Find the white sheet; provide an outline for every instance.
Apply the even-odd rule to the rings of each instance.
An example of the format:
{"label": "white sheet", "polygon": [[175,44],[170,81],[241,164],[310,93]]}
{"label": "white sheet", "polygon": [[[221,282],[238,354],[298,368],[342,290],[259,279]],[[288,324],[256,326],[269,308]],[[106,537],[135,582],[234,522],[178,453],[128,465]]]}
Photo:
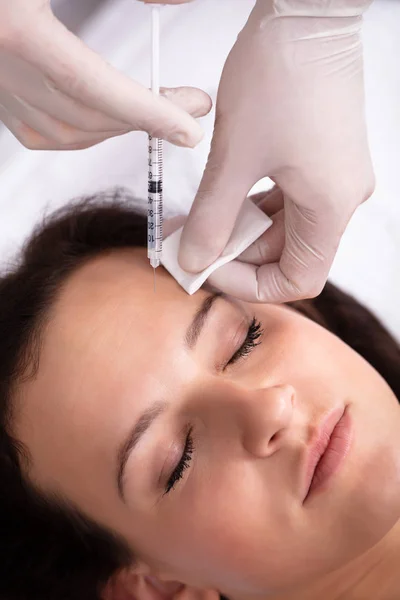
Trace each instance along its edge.
{"label": "white sheet", "polygon": [[[400,70],[398,62],[400,54],[400,37],[397,32],[400,19],[400,3],[393,0],[376,0],[367,14],[364,29],[368,128],[377,178],[377,189],[372,199],[358,210],[345,235],[332,270],[331,279],[368,304],[400,338],[400,211],[397,199],[397,175],[400,156]],[[0,133],[0,254],[3,262],[12,256],[43,211],[56,207],[78,194],[92,192],[114,184],[127,185],[139,197],[146,197],[146,135],[136,133],[110,140],[94,148],[69,153],[55,152],[33,152],[25,150],[7,130]],[[214,98],[224,60],[255,0],[197,0],[189,5],[164,9],[162,33],[162,83],[166,85],[188,84],[204,87]],[[130,0],[109,0],[92,18],[80,34],[86,42],[117,67],[148,85],[149,31],[149,9],[140,3]],[[207,156],[212,129],[213,114],[201,120],[207,136],[196,150],[185,150],[166,145],[165,158],[165,194],[167,207],[174,212],[187,212],[195,194]]]}

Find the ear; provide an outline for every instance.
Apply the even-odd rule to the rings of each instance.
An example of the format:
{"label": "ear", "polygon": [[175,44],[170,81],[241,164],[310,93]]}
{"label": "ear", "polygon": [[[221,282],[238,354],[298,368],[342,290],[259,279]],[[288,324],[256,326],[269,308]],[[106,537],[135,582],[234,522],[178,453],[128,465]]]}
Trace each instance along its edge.
{"label": "ear", "polygon": [[113,576],[107,585],[105,590],[102,596],[103,600],[219,600],[219,595],[217,591],[196,588],[174,581],[164,581],[154,576],[138,574],[126,569]]}

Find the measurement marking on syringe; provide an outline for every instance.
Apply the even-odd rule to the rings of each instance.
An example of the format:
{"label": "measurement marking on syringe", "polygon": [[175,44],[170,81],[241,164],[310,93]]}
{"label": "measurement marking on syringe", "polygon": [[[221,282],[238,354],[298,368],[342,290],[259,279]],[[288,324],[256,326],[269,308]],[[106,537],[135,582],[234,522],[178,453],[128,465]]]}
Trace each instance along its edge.
{"label": "measurement marking on syringe", "polygon": [[163,193],[162,170],[162,140],[149,136],[149,155],[148,164],[149,168],[148,175],[148,255],[153,266],[160,264],[162,245],[163,229],[162,224],[163,218],[163,210],[162,199]]}
{"label": "measurement marking on syringe", "polygon": [[153,194],[162,193],[162,181],[149,181],[148,184],[148,192]]}

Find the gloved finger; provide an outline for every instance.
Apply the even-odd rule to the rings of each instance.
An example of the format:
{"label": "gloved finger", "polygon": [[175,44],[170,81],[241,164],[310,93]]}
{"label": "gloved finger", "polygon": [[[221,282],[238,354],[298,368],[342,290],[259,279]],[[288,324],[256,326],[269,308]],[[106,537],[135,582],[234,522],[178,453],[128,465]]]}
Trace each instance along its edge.
{"label": "gloved finger", "polygon": [[224,292],[246,301],[257,302],[282,303],[317,296],[325,284],[339,243],[348,221],[326,207],[319,213],[312,214],[298,207],[290,200],[285,197],[285,244],[279,262],[260,266],[237,261],[233,261],[216,270],[208,279],[209,283]]}
{"label": "gloved finger", "polygon": [[[95,130],[91,128],[83,131],[71,126],[67,119],[71,117],[70,113],[65,115],[66,120],[58,120],[37,107],[33,107],[21,100],[12,99],[5,93],[0,91],[0,101],[4,107],[13,112],[16,119],[10,129],[25,146],[32,149],[60,149],[74,144],[80,147],[90,147],[92,140],[98,139],[102,141],[110,137],[123,134],[130,130],[127,126],[118,130],[99,129]],[[202,116],[210,110],[212,102],[207,94],[195,88],[178,88],[163,90],[174,102],[195,116]],[[102,124],[105,128],[112,126],[113,122],[107,122],[103,117],[103,124],[98,118],[95,123],[99,126]],[[52,115],[58,114],[60,106],[51,111]],[[91,120],[90,111],[87,109],[86,119]],[[81,119],[76,120],[72,119],[76,124]],[[68,101],[73,99],[64,98]]]}
{"label": "gloved finger", "polygon": [[257,273],[258,268],[256,265],[244,263],[236,259],[220,267],[210,275],[205,283],[227,294],[244,301],[256,303],[261,301],[258,296]]}
{"label": "gloved finger", "polygon": [[264,302],[286,302],[314,297],[320,293],[325,284],[342,235],[347,225],[351,215],[344,215],[334,207],[324,206],[313,211],[297,206],[290,198],[285,197],[284,207],[285,219],[285,244],[279,262],[260,266],[257,271],[257,297]]}
{"label": "gloved finger", "polygon": [[74,143],[65,145],[61,147],[53,142],[47,141],[47,147],[43,148],[35,148],[38,150],[60,150],[65,151],[80,150],[89,148],[99,144],[110,138],[107,136],[103,137],[99,137],[82,143]]}
{"label": "gloved finger", "polygon": [[239,211],[254,181],[251,181],[251,169],[244,165],[245,159],[237,149],[232,147],[229,132],[219,125],[217,119],[208,162],[197,193],[182,233],[178,258],[180,266],[188,272],[198,272],[203,270],[213,262],[221,254],[227,243],[234,227]]}
{"label": "gloved finger", "polygon": [[198,88],[187,86],[180,86],[182,87],[170,88],[161,88],[160,93],[166,98],[177,106],[189,113],[192,117],[197,118],[203,117],[209,113],[212,107],[212,98],[205,92]]}
{"label": "gloved finger", "polygon": [[[0,50],[0,67],[4,64],[11,73],[24,73],[24,77],[18,76],[12,77],[2,85],[2,95],[9,98],[14,108],[15,104],[24,106],[25,110],[36,109],[75,128],[87,132],[130,131],[130,124],[110,117],[95,109],[85,106],[82,102],[68,96],[42,77],[38,70],[10,53]],[[208,113],[212,106],[212,102],[208,94],[196,88],[190,87],[179,87],[174,89],[162,88],[159,92],[169,100],[196,118],[203,116]]]}
{"label": "gloved finger", "polygon": [[97,137],[83,142],[67,144],[60,146],[60,144],[43,136],[32,130],[31,132],[26,134],[24,132],[21,136],[21,131],[25,131],[24,125],[22,123],[22,128],[20,125],[14,132],[12,125],[6,125],[22,145],[29,149],[37,151],[57,151],[62,150],[62,151],[87,149],[88,148],[96,145],[110,138],[109,136]]}
{"label": "gloved finger", "polygon": [[284,205],[284,198],[282,190],[276,185],[266,192],[262,192],[258,194],[250,196],[250,199],[262,210],[269,216],[272,217],[276,213],[283,209]]}
{"label": "gloved finger", "polygon": [[[125,122],[130,130],[144,130],[154,136],[165,139],[177,145],[193,147],[202,139],[202,132],[200,126],[189,114],[165,98],[156,95],[146,88],[115,69],[68,30],[52,15],[53,21],[49,26],[49,15],[37,21],[31,31],[27,31],[21,43],[25,51],[29,51],[29,61],[36,66],[50,80],[51,85],[90,108],[100,111],[106,116]],[[42,43],[37,44],[38,35]]]}
{"label": "gloved finger", "polygon": [[[284,275],[278,262],[261,266],[242,262],[237,259],[219,268],[211,274],[207,281],[208,284],[227,294],[247,302],[256,303],[282,303],[297,300],[308,296],[299,289]],[[318,295],[319,290],[313,295]]]}
{"label": "gloved finger", "polygon": [[285,244],[285,215],[283,209],[271,216],[273,225],[252,244],[237,258],[242,262],[249,263],[259,266],[279,261]]}
{"label": "gloved finger", "polygon": [[55,87],[50,81],[43,77],[41,72],[37,68],[13,53],[0,48],[0,70],[6,70],[7,76],[1,83],[2,95],[9,97],[13,103],[24,104],[26,108],[32,107],[38,109],[52,117],[84,131],[102,131],[129,130],[128,124],[121,121],[108,117],[99,111],[87,107],[75,99],[68,96]]}
{"label": "gloved finger", "polygon": [[156,4],[175,5],[182,4],[190,2],[194,0],[138,0],[146,4]]}
{"label": "gloved finger", "polygon": [[0,121],[11,131],[21,144],[30,149],[39,150],[60,150],[61,148],[64,150],[76,150],[88,148],[102,142],[109,137],[107,133],[102,136],[92,134],[92,139],[83,142],[67,144],[62,146],[57,142],[51,140],[34,130],[14,116],[9,113],[3,108],[0,105]]}
{"label": "gloved finger", "polygon": [[130,131],[129,126],[121,122],[106,117],[100,113],[79,105],[76,101],[59,93],[59,98],[43,98],[38,101],[19,99],[13,101],[13,112],[23,121],[44,134],[49,127],[56,127],[55,136],[61,142],[71,143],[72,138],[76,140],[93,138],[94,135],[101,133],[109,133],[111,138],[116,133],[126,133]]}
{"label": "gloved finger", "polygon": [[111,137],[127,133],[127,131],[113,132],[83,132],[50,117],[37,109],[33,109],[28,112],[22,107],[20,111],[15,105],[13,108],[13,116],[8,121],[8,127],[11,131],[24,146],[30,149],[45,150],[55,149],[56,150],[73,145],[82,145],[82,147],[89,147],[96,140],[102,141]]}
{"label": "gloved finger", "polygon": [[[58,148],[73,144],[81,144],[98,138],[102,140],[128,132],[130,128],[126,126],[116,130],[106,129],[112,126],[113,122],[107,122],[103,117],[103,124],[98,118],[96,122],[98,126],[102,125],[106,128],[97,130],[91,129],[82,131],[71,126],[70,122],[65,121],[72,115],[66,113],[65,120],[56,120],[51,115],[20,100],[18,101],[14,98],[12,104],[9,108],[21,123],[28,125],[30,127],[17,132],[15,126],[10,128],[23,144],[30,148],[43,149],[42,139],[39,146],[34,131],[56,143],[55,147]],[[212,102],[207,94],[198,89],[181,87],[181,88],[163,90],[166,96],[196,117],[205,115],[211,108]],[[6,109],[12,100],[4,92],[0,93],[0,101]],[[50,111],[53,115],[58,114],[59,109]],[[86,118],[91,119],[90,114],[86,114]]]}

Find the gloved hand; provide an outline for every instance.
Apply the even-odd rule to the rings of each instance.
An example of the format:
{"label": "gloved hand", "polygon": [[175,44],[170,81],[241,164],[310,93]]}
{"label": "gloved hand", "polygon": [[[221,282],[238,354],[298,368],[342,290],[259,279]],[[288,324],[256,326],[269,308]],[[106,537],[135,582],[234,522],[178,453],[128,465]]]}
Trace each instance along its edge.
{"label": "gloved hand", "polygon": [[116,70],[69,31],[55,18],[50,7],[50,0],[0,0],[0,119],[26,147],[33,149],[52,150],[70,150],[90,147],[108,138],[134,130],[143,130],[181,146],[195,146],[202,137],[201,127],[187,112],[196,117],[205,115],[211,109],[211,101],[206,93],[194,88],[179,88],[175,90],[165,90],[164,96],[158,97],[146,88]]}
{"label": "gloved hand", "polygon": [[257,258],[250,264],[228,265],[215,273],[212,283],[240,298],[257,302],[284,302],[317,295],[324,285],[342,235],[354,211],[373,191],[374,179],[368,145],[364,112],[363,67],[361,35],[362,14],[371,0],[258,0],[250,17],[229,55],[224,68],[217,98],[215,129],[208,163],[182,236],[179,258],[180,265],[187,271],[196,272],[204,269],[216,259],[226,245],[242,203],[252,186],[266,175],[279,185],[284,195],[284,207],[276,221],[256,246]]}
{"label": "gloved hand", "polygon": [[191,0],[138,0],[140,1],[147,4],[162,4],[175,5],[187,3],[193,1]]}

